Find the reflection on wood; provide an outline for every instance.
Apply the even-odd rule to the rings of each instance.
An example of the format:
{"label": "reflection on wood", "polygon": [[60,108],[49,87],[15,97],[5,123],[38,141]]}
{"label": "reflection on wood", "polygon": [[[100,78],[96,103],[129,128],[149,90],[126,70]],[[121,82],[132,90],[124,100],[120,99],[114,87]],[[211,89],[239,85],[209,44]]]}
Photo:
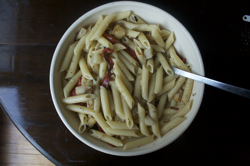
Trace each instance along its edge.
{"label": "reflection on wood", "polygon": [[30,165],[34,166],[37,165],[41,166],[43,165],[50,166],[54,165],[30,144],[26,139],[18,130],[0,108],[0,130],[1,134],[0,139],[0,165],[26,165],[24,166]]}

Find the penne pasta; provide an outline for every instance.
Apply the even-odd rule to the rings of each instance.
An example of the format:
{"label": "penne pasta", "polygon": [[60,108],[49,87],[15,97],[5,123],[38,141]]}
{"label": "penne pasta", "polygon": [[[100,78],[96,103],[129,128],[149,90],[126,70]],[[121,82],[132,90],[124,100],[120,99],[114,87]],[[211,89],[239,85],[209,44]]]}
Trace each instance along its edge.
{"label": "penne pasta", "polygon": [[80,39],[86,34],[87,31],[83,26],[78,33],[75,38],[75,42],[76,41]]}
{"label": "penne pasta", "polygon": [[99,27],[103,21],[103,16],[100,16],[97,21],[93,28],[92,28],[90,33],[89,34],[86,38],[86,48],[90,48],[89,47],[93,41],[90,40],[92,37],[96,32]]}
{"label": "penne pasta", "polygon": [[178,78],[180,76],[178,75],[174,75],[173,77],[168,75],[169,76],[164,77],[163,82],[163,84],[166,84],[173,80]]}
{"label": "penne pasta", "polygon": [[111,50],[115,49],[113,48],[113,44],[107,40],[107,39],[102,36],[98,38],[100,39],[96,40],[102,45],[107,48],[110,48]]}
{"label": "penne pasta", "polygon": [[91,30],[91,26],[89,26],[87,32],[78,42],[74,49],[74,56],[75,56],[79,57],[80,56],[83,49],[86,43],[86,39],[89,34]]}
{"label": "penne pasta", "polygon": [[130,141],[124,144],[123,149],[126,150],[127,150],[141,146],[152,142],[156,139],[155,135],[151,135],[151,136],[139,138],[132,141]]}
{"label": "penne pasta", "polygon": [[125,36],[120,40],[127,45],[129,47],[134,50],[135,50],[135,44]]}
{"label": "penne pasta", "polygon": [[103,56],[100,54],[93,54],[91,55],[91,59],[90,63],[93,64],[101,64],[104,60],[103,61]]}
{"label": "penne pasta", "polygon": [[159,57],[157,56],[155,56],[154,63],[155,68],[158,68],[160,64]]}
{"label": "penne pasta", "polygon": [[107,129],[111,134],[115,135],[119,135],[133,137],[139,137],[139,132],[137,130],[133,130],[119,129],[113,129],[109,127]]}
{"label": "penne pasta", "polygon": [[140,47],[136,46],[135,48],[135,52],[138,59],[141,65],[143,65],[145,62],[144,56],[143,52]]}
{"label": "penne pasta", "polygon": [[106,121],[109,126],[113,129],[124,129],[129,130],[129,129],[135,130],[139,130],[139,128],[135,125],[134,125],[130,128],[128,126],[126,123],[127,122],[122,122],[110,121]]}
{"label": "penne pasta", "polygon": [[147,103],[149,111],[150,118],[151,117],[155,122],[152,126],[152,132],[159,138],[161,138],[161,136],[158,120],[158,112],[156,110],[155,106],[149,103]]}
{"label": "penne pasta", "polygon": [[82,113],[78,113],[78,116],[80,120],[79,129],[78,127],[79,133],[83,133],[86,129],[87,127],[86,126],[87,120],[87,116],[86,115]]}
{"label": "penne pasta", "polygon": [[171,58],[175,61],[174,62],[177,66],[179,68],[186,71],[190,72],[190,71],[186,64],[184,64],[184,63],[177,55],[175,50],[173,46],[172,45],[169,49],[170,54]]}
{"label": "penne pasta", "polygon": [[128,61],[125,57],[118,53],[117,55],[119,59],[123,62],[124,62],[124,64],[130,72],[134,74],[135,75],[136,75],[138,68],[138,67],[130,63],[129,60]]}
{"label": "penne pasta", "polygon": [[94,89],[94,93],[96,97],[95,99],[94,97],[94,110],[95,112],[99,112],[100,110],[101,103],[99,86],[100,79],[98,77],[94,79],[93,82]]}
{"label": "penne pasta", "polygon": [[159,102],[157,106],[157,110],[158,120],[162,115],[162,113],[165,107],[166,101],[167,103],[168,93],[164,93],[161,97]]}
{"label": "penne pasta", "polygon": [[112,120],[112,118],[110,104],[108,96],[108,93],[106,88],[102,86],[100,86],[100,95],[102,108],[104,116],[105,119],[108,120]]}
{"label": "penne pasta", "polygon": [[90,41],[97,40],[101,37],[104,32],[112,21],[117,15],[115,14],[109,14],[111,15],[107,15],[101,23],[100,25],[94,33],[90,40]]}
{"label": "penne pasta", "polygon": [[170,37],[171,31],[164,29],[160,31],[162,32],[160,34],[163,39],[164,40],[168,39],[169,35]]}
{"label": "penne pasta", "polygon": [[65,98],[69,97],[70,93],[73,88],[77,83],[78,82],[78,78],[81,77],[82,73],[80,69],[75,75],[71,78],[63,89],[64,95]]}
{"label": "penne pasta", "polygon": [[115,113],[115,108],[113,99],[110,89],[107,90],[108,94],[108,98],[111,112],[111,117],[114,117]]}
{"label": "penne pasta", "polygon": [[[185,115],[192,109],[192,100],[190,97],[192,93],[194,81],[177,75],[172,70],[172,66],[191,72],[192,64],[186,64],[186,59],[178,55],[173,44],[175,41],[175,33],[165,29],[161,29],[160,25],[152,24],[148,24],[135,14],[130,11],[122,12],[100,16],[95,24],[85,27],[81,27],[80,31],[75,37],[76,41],[69,45],[59,69],[59,72],[68,71],[60,74],[64,79],[59,83],[63,83],[63,93],[64,97],[60,100],[67,110],[75,112],[78,117],[78,124],[77,129],[80,134],[87,131],[89,135],[100,140],[115,146],[121,147],[125,150],[141,146],[149,143],[161,137],[186,119]],[[91,129],[98,127],[99,131]]]}
{"label": "penne pasta", "polygon": [[174,42],[175,40],[175,35],[173,31],[172,31],[170,35],[166,41],[165,44],[165,50],[167,51]]}
{"label": "penne pasta", "polygon": [[142,78],[141,82],[142,92],[142,97],[146,100],[148,100],[148,86],[149,76],[149,72],[146,67],[145,64],[144,64],[142,68]]}
{"label": "penne pasta", "polygon": [[102,132],[95,130],[91,129],[90,132],[89,130],[90,136],[94,137],[110,144],[114,145],[115,146],[119,146],[117,147],[122,146],[123,146],[123,143],[118,139],[110,136]]}
{"label": "penne pasta", "polygon": [[65,79],[68,79],[74,76],[77,69],[77,65],[79,62],[81,55],[80,54],[76,55],[74,54],[71,61],[70,65],[67,71],[67,73],[65,77]]}
{"label": "penne pasta", "polygon": [[190,101],[178,110],[171,119],[171,120],[175,118],[176,117],[183,117],[191,110],[192,104],[192,100],[190,100]]}
{"label": "penne pasta", "polygon": [[133,39],[133,41],[135,44],[137,46],[142,49],[146,49],[146,47],[141,43],[142,42],[136,39]]}
{"label": "penne pasta", "polygon": [[153,58],[149,59],[148,59],[146,64],[147,68],[150,73],[154,73],[154,63]]}
{"label": "penne pasta", "polygon": [[120,77],[118,75],[115,80],[115,82],[121,94],[124,98],[128,105],[130,109],[132,109],[134,105],[134,100],[126,87],[123,83]]}
{"label": "penne pasta", "polygon": [[165,44],[161,36],[156,28],[153,28],[152,31],[152,36],[156,42],[159,46],[164,47],[165,45]]}
{"label": "penne pasta", "polygon": [[124,110],[123,112],[123,107],[121,99],[120,94],[117,87],[116,86],[115,82],[114,84],[111,84],[112,93],[114,102],[115,109],[116,115],[118,115],[121,119],[125,119]]}
{"label": "penne pasta", "polygon": [[187,79],[186,82],[182,98],[181,100],[181,104],[186,104],[190,99],[190,97],[191,95],[194,82],[195,81],[191,79]]}
{"label": "penne pasta", "polygon": [[[155,121],[154,121],[148,114],[145,118],[145,122],[146,126],[152,126],[157,122]],[[150,129],[149,132],[151,133]]]}
{"label": "penne pasta", "polygon": [[129,61],[129,63],[136,67],[138,67],[139,66],[137,61],[126,52],[127,51],[121,50],[120,52],[121,54],[119,55],[121,55]]}
{"label": "penne pasta", "polygon": [[141,94],[142,90],[141,87],[142,73],[141,68],[138,68],[138,72],[136,76],[136,79],[134,89],[134,96],[139,103],[141,101],[141,97],[143,96],[141,96],[142,92]]}
{"label": "penne pasta", "polygon": [[169,90],[173,89],[174,85],[175,87],[176,79],[175,79],[171,81],[170,82],[165,84],[166,85],[163,85],[162,89],[158,94],[157,92],[156,97],[158,97],[165,93],[171,91]]}
{"label": "penne pasta", "polygon": [[131,22],[141,24],[146,24],[146,22],[144,21],[138,16],[134,14],[131,14],[129,18]]}
{"label": "penne pasta", "polygon": [[163,53],[159,53],[158,51],[157,55],[159,58],[159,60],[162,66],[167,74],[173,77],[174,75],[174,73],[172,69],[169,65],[167,61],[162,54]]}
{"label": "penne pasta", "polygon": [[77,44],[77,42],[74,42],[74,43],[70,45],[66,53],[62,63],[60,67],[59,72],[62,72],[66,70],[66,68],[67,70],[69,66],[72,58],[74,54],[74,49]]}
{"label": "penne pasta", "polygon": [[127,103],[123,97],[121,97],[123,108],[125,116],[126,123],[129,129],[131,129],[134,125],[130,109],[127,104]]}
{"label": "penne pasta", "polygon": [[67,104],[78,103],[83,102],[87,102],[87,101],[95,98],[97,97],[93,94],[85,94],[81,95],[73,96],[65,98],[61,101],[63,101],[63,103]]}
{"label": "penne pasta", "polygon": [[89,108],[83,106],[75,105],[66,105],[65,107],[69,110],[79,113],[82,113],[90,115],[94,117],[98,124],[99,124],[106,134],[112,136],[112,134],[107,131],[107,128],[108,126],[106,122],[101,114],[96,112]]}
{"label": "penne pasta", "polygon": [[106,74],[108,66],[108,64],[106,60],[102,60],[104,61],[101,63],[100,62],[99,69],[99,74],[100,82],[102,82],[104,77]]}
{"label": "penne pasta", "polygon": [[96,124],[96,120],[93,118],[89,118],[86,124],[89,128],[91,128]]}
{"label": "penne pasta", "polygon": [[160,130],[162,135],[164,135],[165,134],[176,126],[180,124],[182,122],[188,118],[182,117],[177,117],[173,119],[167,123],[163,126],[162,126]]}
{"label": "penne pasta", "polygon": [[154,88],[154,92],[155,94],[159,93],[162,89],[163,79],[163,67],[161,66],[157,69],[156,74],[156,83]]}
{"label": "penne pasta", "polygon": [[154,92],[157,78],[156,80],[156,73],[155,73],[151,76],[149,84],[149,91],[148,89],[149,93],[148,98],[148,102],[150,102],[154,100],[155,98],[155,93]]}
{"label": "penne pasta", "polygon": [[160,45],[151,44],[152,49],[157,52],[164,52],[166,51],[162,48],[164,47],[158,46]]}
{"label": "penne pasta", "polygon": [[79,63],[80,68],[83,76],[84,77],[90,80],[94,80],[93,79],[92,75],[91,75],[87,65],[84,58],[82,57],[81,56]]}
{"label": "penne pasta", "polygon": [[129,37],[136,38],[140,33],[140,32],[129,29],[125,29],[125,35]]}
{"label": "penne pasta", "polygon": [[116,76],[119,76],[124,84],[128,90],[131,95],[133,89],[132,85],[124,74],[121,70],[119,66],[115,60],[114,67],[114,74],[115,72]]}
{"label": "penne pasta", "polygon": [[126,18],[128,18],[131,12],[129,11],[126,11],[122,12],[116,13],[115,18],[111,21],[114,22],[125,19]]}
{"label": "penne pasta", "polygon": [[148,129],[145,123],[145,110],[139,102],[138,105],[138,111],[139,123],[139,127],[142,134],[146,136],[150,136]]}
{"label": "penne pasta", "polygon": [[148,40],[144,34],[145,33],[140,33],[138,36],[139,41],[140,41],[145,48],[150,49],[150,47],[151,49],[150,44]]}
{"label": "penne pasta", "polygon": [[[163,116],[170,115],[174,115],[172,114],[178,113],[176,112],[184,106],[185,105],[178,105],[178,107],[175,103],[175,105],[171,105],[174,103],[170,104],[170,107],[164,109],[162,115]],[[175,101],[173,99],[170,101]]]}
{"label": "penne pasta", "polygon": [[160,32],[158,33],[161,33],[161,30],[155,25],[141,24],[137,24],[122,20],[120,21],[118,21],[117,24],[121,24],[126,28],[131,29],[137,31],[147,31],[151,32],[153,28],[158,28],[156,29]]}
{"label": "penne pasta", "polygon": [[116,25],[113,30],[112,33],[116,38],[121,39],[124,37],[125,37],[125,29],[120,26],[121,25]]}
{"label": "penne pasta", "polygon": [[117,55],[114,59],[113,57],[113,62],[115,60],[122,71],[129,81],[134,81],[134,77],[133,76],[128,69],[124,64],[119,58]]}
{"label": "penne pasta", "polygon": [[169,101],[173,98],[176,93],[181,87],[184,83],[186,79],[186,78],[181,76],[180,78],[179,76],[179,78],[176,83],[176,84],[168,93],[168,97]]}
{"label": "penne pasta", "polygon": [[114,51],[118,51],[126,49],[127,48],[123,45],[118,43],[114,44],[113,43],[113,47]]}

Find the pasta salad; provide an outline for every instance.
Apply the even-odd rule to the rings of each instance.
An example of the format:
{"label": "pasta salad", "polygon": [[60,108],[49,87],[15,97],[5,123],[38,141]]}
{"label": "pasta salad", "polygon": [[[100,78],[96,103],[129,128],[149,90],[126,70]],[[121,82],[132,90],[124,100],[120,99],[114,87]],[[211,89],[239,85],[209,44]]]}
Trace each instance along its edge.
{"label": "pasta salad", "polygon": [[82,27],[72,43],[68,48],[59,71],[65,73],[63,81],[63,91],[64,97],[62,100],[68,110],[76,112],[79,118],[79,133],[87,132],[93,137],[108,143],[115,147],[120,147],[126,150],[147,144],[161,138],[161,137],[186,119],[185,115],[189,112],[192,106],[192,101],[190,98],[194,81],[175,74],[170,66],[173,66],[191,72],[191,65],[186,63],[186,59],[177,53],[174,47],[175,37],[174,31],[167,30],[158,25],[147,23],[137,15],[130,11],[123,12],[107,15],[101,15],[95,24],[87,27]]}

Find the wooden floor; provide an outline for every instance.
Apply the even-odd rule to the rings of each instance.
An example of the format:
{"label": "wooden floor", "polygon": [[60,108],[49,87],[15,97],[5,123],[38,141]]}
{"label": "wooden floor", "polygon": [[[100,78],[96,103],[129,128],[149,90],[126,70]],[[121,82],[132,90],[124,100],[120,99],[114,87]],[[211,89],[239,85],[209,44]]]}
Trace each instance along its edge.
{"label": "wooden floor", "polygon": [[0,166],[4,165],[9,166],[9,165],[28,166],[49,166],[54,165],[30,144],[26,139],[18,130],[0,108]]}

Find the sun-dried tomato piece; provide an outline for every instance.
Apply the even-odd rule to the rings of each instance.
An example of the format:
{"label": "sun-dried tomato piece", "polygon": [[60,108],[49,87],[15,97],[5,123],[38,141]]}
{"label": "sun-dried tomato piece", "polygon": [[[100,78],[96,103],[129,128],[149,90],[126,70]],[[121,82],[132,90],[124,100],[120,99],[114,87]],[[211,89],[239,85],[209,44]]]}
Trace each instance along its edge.
{"label": "sun-dried tomato piece", "polygon": [[171,107],[170,108],[170,109],[179,110],[179,108],[173,106]]}
{"label": "sun-dried tomato piece", "polygon": [[126,52],[131,56],[139,63],[139,61],[134,50],[129,47],[124,43],[121,41],[120,43],[119,41],[115,39],[115,37],[105,32],[103,33],[103,37],[104,37],[113,44],[119,43],[120,44],[124,45],[126,48]]}
{"label": "sun-dried tomato piece", "polygon": [[112,75],[114,75],[114,73],[107,73],[109,74],[105,75],[104,79],[103,77],[103,81],[101,85],[102,86],[104,86],[107,90],[109,87],[109,82],[111,78]]}

